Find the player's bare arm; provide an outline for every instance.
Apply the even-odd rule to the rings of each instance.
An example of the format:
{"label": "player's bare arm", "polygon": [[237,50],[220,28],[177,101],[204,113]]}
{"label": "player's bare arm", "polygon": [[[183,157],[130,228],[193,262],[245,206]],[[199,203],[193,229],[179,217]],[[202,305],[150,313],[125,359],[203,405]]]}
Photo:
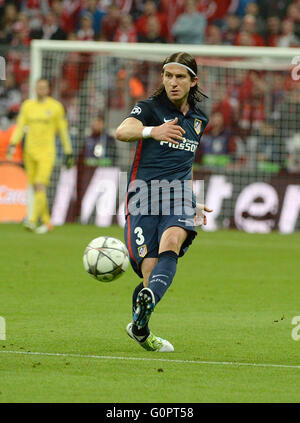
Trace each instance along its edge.
{"label": "player's bare arm", "polygon": [[[152,138],[158,141],[167,141],[176,144],[180,143],[176,140],[182,141],[185,130],[178,125],[177,126],[178,118],[176,117],[173,121],[169,122],[165,122],[164,124],[157,126],[153,126],[151,130],[147,131],[149,132],[147,136]],[[117,139],[121,141],[128,142],[133,142],[145,137],[143,132],[145,128],[150,128],[144,126],[141,121],[132,117],[129,117],[123,121],[117,129],[116,134]]]}

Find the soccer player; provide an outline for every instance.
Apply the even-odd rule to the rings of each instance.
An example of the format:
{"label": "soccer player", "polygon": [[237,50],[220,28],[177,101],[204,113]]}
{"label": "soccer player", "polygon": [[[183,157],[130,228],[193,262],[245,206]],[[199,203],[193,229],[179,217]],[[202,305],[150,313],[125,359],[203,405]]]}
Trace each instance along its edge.
{"label": "soccer player", "polygon": [[[148,324],[151,314],[171,284],[176,272],[178,257],[183,256],[196,235],[195,225],[201,220],[206,225],[205,212],[212,211],[204,205],[196,204],[192,189],[192,166],[196,149],[208,121],[207,117],[197,105],[204,95],[198,86],[197,67],[195,59],[187,53],[180,52],[173,54],[164,61],[162,68],[162,84],[149,99],[137,103],[129,115],[117,129],[116,136],[120,141],[129,142],[138,141],[135,155],[130,174],[127,192],[126,211],[125,239],[133,269],[144,280],[135,289],[133,295],[133,320],[126,327],[128,335],[146,349],[151,351],[168,352],[174,351],[172,344],[150,332]],[[168,183],[176,188],[169,195],[160,191],[154,195],[154,188],[158,184]]]}
{"label": "soccer player", "polygon": [[29,184],[29,208],[33,200],[33,206],[29,214],[28,219],[23,223],[26,228],[39,234],[43,234],[54,229],[50,221],[50,217],[47,198],[47,190],[55,161],[56,154],[55,147],[55,136],[58,132],[60,137],[66,157],[66,165],[69,169],[73,164],[72,147],[68,131],[68,127],[63,106],[60,102],[49,96],[49,81],[41,77],[36,84],[36,99],[27,99],[22,105],[18,119],[16,129],[12,136],[7,153],[7,159],[10,160],[17,144],[22,140],[25,130],[27,130],[24,148],[24,162]]}

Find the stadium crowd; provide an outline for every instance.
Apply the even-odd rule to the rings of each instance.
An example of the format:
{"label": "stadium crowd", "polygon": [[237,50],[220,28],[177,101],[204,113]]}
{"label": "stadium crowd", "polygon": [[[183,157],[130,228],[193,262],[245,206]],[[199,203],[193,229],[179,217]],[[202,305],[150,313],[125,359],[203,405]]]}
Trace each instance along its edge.
{"label": "stadium crowd", "polygon": [[[199,0],[8,0],[0,0],[0,43],[1,55],[6,57],[7,67],[7,78],[0,87],[0,119],[2,128],[9,127],[15,118],[22,101],[28,97],[28,79],[30,68],[29,46],[32,39],[113,41],[120,42],[167,43],[212,45],[300,47],[300,0]],[[261,158],[268,154],[277,160],[275,168],[282,167],[282,152],[278,146],[278,137],[273,144],[269,141],[276,132],[277,123],[284,119],[280,111],[289,101],[290,93],[293,87],[280,72],[272,78],[272,102],[271,111],[272,117],[277,118],[270,123],[266,118],[266,108],[264,100],[265,87],[264,76],[261,72],[250,72],[242,76],[243,81],[236,80],[220,101],[213,106],[211,122],[206,132],[198,159],[202,163],[225,166],[232,164],[228,157],[233,154],[242,158],[245,151],[243,140],[255,130],[257,137],[261,140],[257,155]],[[64,64],[65,79],[61,84],[61,97],[64,90],[76,92],[80,78],[76,78],[76,72],[86,73],[89,61],[74,67],[78,55],[70,53],[70,60]],[[148,95],[144,82],[138,76],[131,78],[131,90],[133,102]],[[122,84],[124,84],[124,69],[116,74],[116,87],[119,95],[111,96],[112,108],[122,108]],[[216,151],[224,158],[211,161],[211,155],[216,155]],[[73,96],[68,105],[72,109]],[[300,103],[298,96],[292,103]],[[267,149],[263,148],[264,142],[268,142]],[[215,150],[213,141],[217,139]],[[240,137],[233,137],[233,132]]]}
{"label": "stadium crowd", "polygon": [[3,0],[0,3],[0,17],[1,21],[0,42],[11,46],[28,45],[32,39],[46,39],[65,40],[70,39],[133,42],[170,42],[200,44],[217,44],[265,46],[299,46],[300,24],[300,0],[277,1],[273,0],[263,0],[258,2],[251,0],[118,0]]}

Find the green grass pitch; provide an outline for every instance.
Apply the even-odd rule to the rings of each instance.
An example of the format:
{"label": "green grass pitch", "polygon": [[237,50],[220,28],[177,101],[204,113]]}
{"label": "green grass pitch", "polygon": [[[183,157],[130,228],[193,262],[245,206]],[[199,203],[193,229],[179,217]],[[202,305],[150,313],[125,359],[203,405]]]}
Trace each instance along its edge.
{"label": "green grass pitch", "polygon": [[0,225],[0,272],[1,276],[0,315],[6,319],[6,340],[0,340],[0,402],[63,402],[136,403],[243,402],[299,402],[300,354],[300,341],[292,340],[292,317],[300,315],[300,273],[299,269],[300,247],[300,234],[282,235],[275,233],[266,235],[248,234],[236,231],[200,232],[185,257],[179,260],[178,271],[171,287],[151,318],[151,328],[153,332],[171,341],[176,351],[170,354],[146,352],[127,336],[125,328],[131,317],[131,294],[139,280],[131,268],[119,279],[109,284],[99,283],[83,270],[82,257],[85,246],[94,238],[101,235],[110,235],[123,240],[123,230],[115,226],[106,229],[75,224],[57,228],[53,233],[41,236],[25,232],[20,225]]}

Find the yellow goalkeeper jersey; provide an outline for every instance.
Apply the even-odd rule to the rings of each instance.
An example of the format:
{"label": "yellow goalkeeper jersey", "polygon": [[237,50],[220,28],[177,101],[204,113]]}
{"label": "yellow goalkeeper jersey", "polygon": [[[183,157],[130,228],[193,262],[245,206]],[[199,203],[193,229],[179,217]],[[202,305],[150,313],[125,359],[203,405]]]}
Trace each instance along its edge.
{"label": "yellow goalkeeper jersey", "polygon": [[61,103],[51,97],[47,97],[43,102],[33,99],[29,99],[23,102],[18,118],[17,126],[12,136],[10,143],[14,145],[18,144],[26,132],[24,152],[33,153],[51,153],[55,154],[55,137],[58,132],[65,154],[69,154],[72,152],[72,148],[64,109]]}

